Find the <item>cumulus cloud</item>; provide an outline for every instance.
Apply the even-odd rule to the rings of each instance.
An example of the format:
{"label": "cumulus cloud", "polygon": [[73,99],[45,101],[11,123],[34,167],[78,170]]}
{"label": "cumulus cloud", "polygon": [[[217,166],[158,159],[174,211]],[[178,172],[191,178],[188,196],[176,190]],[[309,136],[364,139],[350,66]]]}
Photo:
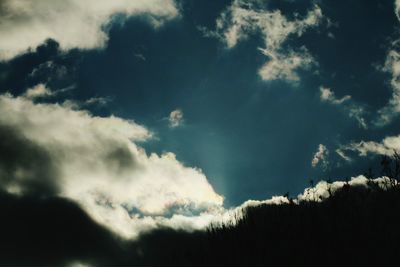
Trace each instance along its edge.
{"label": "cumulus cloud", "polygon": [[322,102],[328,103],[332,105],[342,106],[343,108],[347,113],[349,117],[355,119],[358,123],[361,128],[367,129],[368,127],[366,120],[364,118],[365,113],[365,109],[360,105],[353,102],[350,95],[346,95],[341,98],[337,98],[334,92],[329,88],[322,86],[320,88],[320,98]]}
{"label": "cumulus cloud", "polygon": [[27,51],[29,49],[34,49],[47,39],[54,39],[59,43],[62,50],[67,50],[75,48],[84,49],[102,48],[106,44],[108,39],[107,28],[115,15],[122,14],[128,17],[138,15],[147,15],[149,19],[155,26],[159,26],[163,21],[177,17],[179,13],[173,0],[158,0],[136,1],[115,0],[111,1],[103,0],[67,0],[63,1],[43,0],[34,1],[24,0],[5,0],[0,3],[0,35],[2,40],[0,44],[0,60],[7,60]]}
{"label": "cumulus cloud", "polygon": [[168,119],[169,121],[169,125],[171,128],[175,128],[179,126],[183,123],[183,114],[182,110],[178,109],[176,109],[171,112]]}
{"label": "cumulus cloud", "polygon": [[258,1],[235,0],[220,16],[216,22],[216,32],[205,32],[205,36],[213,36],[218,38],[226,44],[227,48],[233,48],[239,42],[245,40],[252,34],[260,34],[264,41],[264,47],[258,49],[269,59],[259,70],[259,74],[263,80],[275,80],[280,79],[294,82],[300,80],[296,70],[303,69],[307,69],[317,63],[305,47],[296,50],[292,48],[283,47],[287,40],[292,37],[300,37],[310,28],[315,27],[320,24],[323,17],[321,9],[315,5],[302,19],[297,16],[291,20],[284,16],[280,10],[270,10],[264,6],[260,6]]}
{"label": "cumulus cloud", "polygon": [[329,152],[325,145],[321,144],[319,144],[317,152],[315,153],[311,162],[312,167],[314,167],[314,168],[319,164],[321,163],[322,167],[325,168],[326,168],[328,164],[327,157],[329,153]]}
{"label": "cumulus cloud", "polygon": [[172,226],[176,228],[195,229],[206,225],[214,213],[222,209],[223,197],[215,192],[200,169],[188,167],[179,162],[173,153],[168,152],[161,155],[149,154],[136,144],[147,140],[153,136],[146,128],[134,122],[116,117],[97,117],[84,110],[74,110],[65,105],[42,103],[36,103],[25,97],[15,97],[9,94],[2,94],[0,98],[0,130],[0,187],[10,193],[20,195],[25,195],[30,193],[62,196],[73,200],[80,204],[92,218],[111,229],[122,236],[133,237],[142,231],[153,229],[162,225]]}

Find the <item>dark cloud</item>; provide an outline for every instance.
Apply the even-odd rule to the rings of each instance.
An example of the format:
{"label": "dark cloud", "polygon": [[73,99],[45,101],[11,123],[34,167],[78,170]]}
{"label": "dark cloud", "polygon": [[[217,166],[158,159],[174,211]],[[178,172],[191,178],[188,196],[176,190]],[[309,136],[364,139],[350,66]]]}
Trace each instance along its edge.
{"label": "dark cloud", "polygon": [[[47,195],[56,193],[57,187],[54,178],[58,176],[57,170],[52,159],[51,154],[43,147],[34,143],[23,136],[23,133],[11,127],[0,125],[0,185],[2,189],[6,188],[12,191],[17,190],[15,193],[20,194],[34,193]],[[20,185],[18,189],[14,187]]]}

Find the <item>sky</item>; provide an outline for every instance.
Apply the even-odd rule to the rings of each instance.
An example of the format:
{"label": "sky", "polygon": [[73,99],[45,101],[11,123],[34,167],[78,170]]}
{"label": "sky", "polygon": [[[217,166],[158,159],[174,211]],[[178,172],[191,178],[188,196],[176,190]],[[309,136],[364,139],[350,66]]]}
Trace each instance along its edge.
{"label": "sky", "polygon": [[212,218],[249,200],[261,201],[289,192],[293,197],[299,194],[314,180],[343,180],[360,175],[376,165],[381,155],[391,155],[400,148],[400,1],[386,0],[363,1],[295,0],[251,0],[209,1],[191,0],[107,1],[1,0],[0,5],[0,188],[9,194],[23,196],[62,196],[78,204],[96,221],[125,237],[132,238],[142,231],[163,225],[195,229],[204,227]]}

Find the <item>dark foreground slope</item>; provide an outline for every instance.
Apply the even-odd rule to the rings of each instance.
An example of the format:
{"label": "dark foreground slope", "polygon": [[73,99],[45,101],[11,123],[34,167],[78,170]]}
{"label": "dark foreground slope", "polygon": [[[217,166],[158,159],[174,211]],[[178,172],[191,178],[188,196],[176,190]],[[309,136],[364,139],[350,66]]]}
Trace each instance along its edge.
{"label": "dark foreground slope", "polygon": [[140,240],[135,242],[128,242],[117,239],[105,229],[95,223],[76,205],[64,199],[54,198],[49,199],[19,198],[5,194],[0,195],[0,266],[68,266],[74,262],[86,263],[93,267],[146,266],[397,266],[400,261],[400,191],[398,187],[386,190],[375,187],[369,189],[346,186],[324,202],[303,202],[299,204],[270,205],[248,208],[243,219],[239,220],[236,225],[215,226],[204,232],[187,233],[168,230],[162,230],[142,236]]}
{"label": "dark foreground slope", "polygon": [[[247,209],[245,217],[238,221],[237,225],[213,227],[205,234],[189,240],[187,244],[181,244],[181,248],[174,248],[166,254],[175,256],[165,259],[164,263],[168,262],[167,266],[398,266],[400,262],[400,192],[399,188],[387,190],[345,187],[327,200],[321,203],[313,202],[304,202],[299,204],[275,205],[266,205]],[[144,255],[156,255],[150,246]],[[162,266],[153,261],[149,266]],[[167,245],[164,250],[169,250]],[[169,243],[164,240],[165,245]]]}

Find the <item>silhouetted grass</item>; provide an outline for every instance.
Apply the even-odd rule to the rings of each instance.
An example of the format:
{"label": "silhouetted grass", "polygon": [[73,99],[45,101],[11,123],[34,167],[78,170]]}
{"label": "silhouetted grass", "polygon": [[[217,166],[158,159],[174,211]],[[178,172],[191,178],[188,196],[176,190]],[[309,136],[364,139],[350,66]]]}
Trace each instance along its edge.
{"label": "silhouetted grass", "polygon": [[400,176],[399,158],[397,154],[392,158],[383,157],[382,161],[383,173],[390,178],[385,185],[381,186],[369,180],[368,187],[360,186],[351,186],[347,183],[340,189],[335,192],[330,192],[330,197],[323,201],[314,200],[278,205],[265,205],[250,207],[243,211],[243,217],[238,217],[235,223],[214,224],[203,233],[188,234],[175,232],[168,237],[162,237],[156,232],[142,238],[142,243],[153,238],[153,245],[162,240],[164,246],[159,248],[163,252],[161,257],[156,256],[157,262],[146,262],[147,255],[159,255],[153,251],[154,247],[149,245],[147,251],[143,251],[143,266],[396,266],[400,265],[400,188],[397,182]]}

